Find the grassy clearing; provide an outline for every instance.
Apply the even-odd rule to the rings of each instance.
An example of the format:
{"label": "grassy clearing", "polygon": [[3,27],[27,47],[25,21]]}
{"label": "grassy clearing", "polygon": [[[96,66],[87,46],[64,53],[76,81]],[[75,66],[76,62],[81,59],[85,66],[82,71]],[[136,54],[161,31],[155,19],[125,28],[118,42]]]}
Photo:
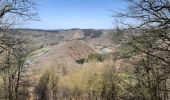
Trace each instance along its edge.
{"label": "grassy clearing", "polygon": [[34,51],[29,55],[32,56],[30,57],[35,56],[43,52],[47,52],[49,49],[50,48],[44,47],[42,48]]}
{"label": "grassy clearing", "polygon": [[49,51],[49,48],[45,47],[42,48],[37,50],[36,50],[30,53],[26,59],[27,60],[29,60],[35,57],[41,56],[42,54]]}

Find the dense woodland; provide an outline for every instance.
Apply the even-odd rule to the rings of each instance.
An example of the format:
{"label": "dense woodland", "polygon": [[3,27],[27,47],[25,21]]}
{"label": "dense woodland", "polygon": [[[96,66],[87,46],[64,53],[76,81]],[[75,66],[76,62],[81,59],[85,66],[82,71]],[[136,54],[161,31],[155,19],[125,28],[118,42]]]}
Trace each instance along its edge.
{"label": "dense woodland", "polygon": [[[107,54],[102,54],[92,53],[93,49],[87,49],[90,53],[87,57],[82,59],[84,55],[73,59],[79,62],[79,67],[73,68],[70,72],[65,65],[59,64],[57,59],[53,64],[47,64],[48,66],[40,73],[38,75],[37,84],[29,80],[26,74],[29,65],[27,62],[31,56],[37,54],[34,50],[48,46],[60,44],[60,41],[69,42],[73,40],[64,40],[65,36],[60,36],[60,38],[53,37],[60,32],[66,32],[62,30],[58,31],[50,31],[50,37],[47,31],[46,35],[41,36],[44,38],[52,38],[49,43],[44,42],[35,44],[32,40],[34,36],[38,40],[39,35],[35,36],[27,34],[28,30],[14,29],[18,21],[34,21],[39,19],[36,7],[37,7],[38,2],[31,0],[0,0],[0,100],[170,100],[170,0],[123,0],[123,2],[127,4],[127,11],[113,11],[113,19],[117,20],[117,28],[113,31],[109,30],[109,34],[112,33],[111,38],[116,48],[114,52]],[[84,42],[79,43],[77,42],[92,38],[95,39],[104,35],[104,30],[97,30],[89,29],[87,30],[82,30],[85,36],[81,40],[74,42],[70,42],[83,47],[89,44]],[[80,32],[80,29],[73,29],[69,31],[74,33],[74,30],[79,30],[75,32]],[[128,20],[138,22],[134,24],[129,22]],[[117,61],[121,62],[118,67]],[[77,51],[82,51],[79,47]],[[68,46],[71,50],[74,48]],[[42,50],[47,51],[47,48]]]}

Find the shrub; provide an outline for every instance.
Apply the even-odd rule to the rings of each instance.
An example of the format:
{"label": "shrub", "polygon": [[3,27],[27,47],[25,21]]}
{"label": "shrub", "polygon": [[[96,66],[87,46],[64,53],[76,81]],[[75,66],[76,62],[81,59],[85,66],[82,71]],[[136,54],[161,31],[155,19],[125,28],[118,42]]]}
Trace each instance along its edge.
{"label": "shrub", "polygon": [[113,72],[115,71],[111,69],[114,69],[113,64],[111,64],[104,62],[93,62],[89,63],[86,63],[81,67],[77,69],[65,76],[62,76],[60,79],[59,86],[62,88],[66,88],[70,91],[68,96],[68,94],[67,93],[67,97],[71,97],[73,98],[86,100],[87,99],[94,100],[98,98],[105,98],[109,100],[112,100],[117,97],[117,96],[119,92],[117,92],[118,90],[119,85],[117,85],[117,79],[116,72]]}
{"label": "shrub", "polygon": [[90,61],[97,61],[102,62],[109,58],[111,58],[111,54],[90,54],[87,59],[88,63]]}

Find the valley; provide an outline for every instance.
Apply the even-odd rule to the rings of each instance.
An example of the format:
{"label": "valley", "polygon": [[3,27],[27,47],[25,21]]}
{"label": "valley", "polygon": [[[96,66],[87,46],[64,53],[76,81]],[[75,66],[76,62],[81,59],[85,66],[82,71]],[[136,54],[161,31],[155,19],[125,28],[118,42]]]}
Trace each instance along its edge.
{"label": "valley", "polygon": [[[34,30],[20,30],[18,31],[22,31],[22,35],[26,37],[31,37],[31,42],[35,45],[32,45],[34,49],[29,55],[26,60],[24,71],[24,78],[28,81],[30,85],[29,88],[30,98],[35,98],[35,88],[43,74],[45,70],[50,70],[51,68],[61,77],[66,76],[69,74],[82,67],[89,63],[91,63],[86,61],[90,55],[94,54],[105,55],[114,53],[116,47],[117,46],[113,45],[113,42],[110,37],[112,36],[111,30],[91,30],[87,32],[90,32],[86,38],[84,34],[88,34],[79,29],[73,29],[75,30],[70,29],[72,30],[63,31],[63,30],[59,32],[57,31],[52,31]],[[98,33],[94,33],[92,32],[100,31],[99,35],[97,36]],[[78,63],[79,61],[83,61],[82,63]],[[112,58],[108,58],[112,61],[113,63]],[[34,36],[38,34],[40,35],[38,36]]]}

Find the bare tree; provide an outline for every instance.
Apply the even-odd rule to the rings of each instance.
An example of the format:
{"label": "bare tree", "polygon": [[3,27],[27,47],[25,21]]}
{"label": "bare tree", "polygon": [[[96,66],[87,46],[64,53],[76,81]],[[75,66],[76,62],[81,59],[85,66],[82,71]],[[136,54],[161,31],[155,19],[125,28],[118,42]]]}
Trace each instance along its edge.
{"label": "bare tree", "polygon": [[[168,100],[169,98],[170,91],[170,87],[168,84],[170,80],[170,67],[169,69],[170,63],[170,34],[169,30],[170,26],[170,4],[169,0],[125,0],[128,6],[128,10],[116,13],[114,16],[115,17],[123,18],[127,20],[129,19],[132,21],[137,21],[136,25],[132,25],[132,23],[121,23],[129,28],[128,41],[124,42],[125,43],[135,49],[135,55],[139,56],[137,57],[135,61],[136,61],[134,65],[135,67],[134,76],[135,74],[137,82],[136,84],[135,91],[140,92],[141,93],[138,93],[146,99],[153,100]],[[144,94],[146,94],[149,96],[144,96]],[[146,89],[146,91],[143,90]],[[141,91],[136,91],[139,90]]]}
{"label": "bare tree", "polygon": [[24,69],[26,59],[29,53],[29,50],[27,46],[27,41],[21,36],[8,35],[10,34],[8,33],[7,33],[3,36],[3,38],[2,40],[4,45],[5,51],[0,55],[3,56],[1,63],[2,62],[0,70],[1,74],[0,74],[3,79],[4,83],[4,93],[5,99],[13,100],[14,99],[18,99],[21,94],[21,91],[20,91],[23,87],[22,88],[24,81],[23,82],[21,74],[23,71],[23,67]]}
{"label": "bare tree", "polygon": [[109,68],[109,70],[106,70],[106,71],[103,75],[104,78],[102,84],[101,96],[102,100],[116,100],[120,99],[118,96],[118,92],[119,86],[117,85],[119,80],[118,75],[114,68]]}
{"label": "bare tree", "polygon": [[1,61],[0,68],[0,75],[3,79],[4,87],[4,91],[2,99],[14,100],[18,100],[20,95],[22,94],[21,91],[23,87],[22,87],[24,83],[23,82],[21,74],[23,70],[25,63],[26,58],[28,54],[27,42],[25,38],[21,36],[17,36],[13,35],[14,31],[15,30],[11,29],[14,25],[16,25],[18,21],[23,20],[21,21],[33,20],[37,19],[36,4],[35,0],[0,0],[0,57]]}
{"label": "bare tree", "polygon": [[36,4],[35,0],[0,0],[0,26],[2,27],[6,26],[10,26],[14,24],[15,23],[14,19],[12,19],[14,16],[18,18],[15,19],[32,20],[38,18],[36,10]]}
{"label": "bare tree", "polygon": [[[0,41],[1,41],[0,48],[1,52],[5,49],[3,45],[4,45],[2,39],[3,41],[4,32],[5,34],[7,30],[8,31],[11,27],[12,28],[13,25],[17,25],[15,24],[21,19],[25,21],[28,20],[34,20],[38,18],[36,10],[36,4],[35,0],[0,0],[0,6],[1,4],[0,9],[0,36],[2,37]],[[13,19],[14,18],[16,19]]]}

